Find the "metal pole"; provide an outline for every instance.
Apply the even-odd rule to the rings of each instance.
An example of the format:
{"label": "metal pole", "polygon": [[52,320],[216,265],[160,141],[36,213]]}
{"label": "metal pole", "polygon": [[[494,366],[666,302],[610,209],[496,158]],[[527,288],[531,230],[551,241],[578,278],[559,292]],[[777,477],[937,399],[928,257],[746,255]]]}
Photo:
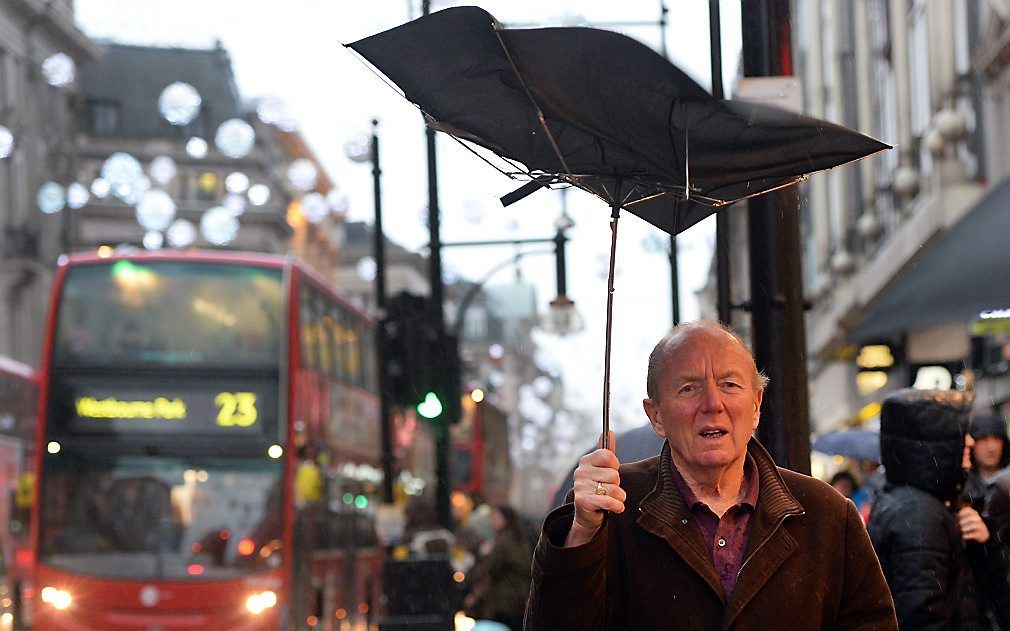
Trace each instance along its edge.
{"label": "metal pole", "polygon": [[[443,285],[441,265],[440,218],[439,212],[435,134],[434,130],[426,125],[428,192],[429,261],[431,291],[431,305],[432,315],[439,335],[439,348],[445,348],[444,312],[443,307]],[[436,455],[436,490],[435,507],[439,522],[445,528],[452,529],[450,506],[450,444],[448,423],[442,422],[434,426]],[[422,0],[422,15],[428,15],[430,11],[430,0]],[[458,397],[460,393],[456,392],[449,395]]]}
{"label": "metal pole", "polygon": [[374,206],[373,247],[376,266],[375,286],[376,302],[379,324],[377,331],[376,343],[378,360],[378,390],[380,394],[380,423],[383,476],[383,501],[388,504],[393,503],[394,460],[392,446],[392,410],[388,387],[386,338],[384,326],[387,315],[386,287],[385,278],[386,271],[384,231],[382,221],[380,156],[377,130],[378,120],[372,119],[371,150]]}
{"label": "metal pole", "polygon": [[[759,438],[780,465],[807,474],[810,469],[809,431],[809,408],[803,306],[798,197],[794,187],[760,196],[748,201],[752,318],[752,340],[758,366],[772,378],[765,393],[758,432]],[[767,2],[745,2],[741,5],[744,76],[767,76],[791,73],[791,59],[788,0],[771,0]]]}
{"label": "metal pole", "polygon": [[[732,323],[732,311],[730,295],[730,230],[728,208],[720,208],[716,213],[716,264],[717,286],[717,311],[719,320],[728,325]],[[721,25],[719,0],[709,0],[710,36],[710,59],[712,87],[712,94],[717,99],[724,99],[721,52]]]}
{"label": "metal pole", "polygon": [[[670,236],[669,252],[671,291],[671,305],[672,325],[675,326],[680,322],[679,281],[678,250],[676,234]],[[660,49],[663,57],[669,59],[668,48],[666,38],[666,32],[668,9],[665,2],[661,0],[659,25],[660,29]]]}

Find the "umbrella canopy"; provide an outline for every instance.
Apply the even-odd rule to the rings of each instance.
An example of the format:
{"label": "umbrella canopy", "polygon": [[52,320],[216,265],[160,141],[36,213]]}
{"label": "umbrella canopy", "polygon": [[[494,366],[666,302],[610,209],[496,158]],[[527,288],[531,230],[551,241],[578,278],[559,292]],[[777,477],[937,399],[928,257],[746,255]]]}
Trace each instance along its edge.
{"label": "umbrella canopy", "polygon": [[880,446],[880,436],[878,432],[866,430],[849,429],[828,432],[817,437],[810,446],[812,450],[831,455],[837,455],[862,460],[879,463],[881,462]]}
{"label": "umbrella canopy", "polygon": [[457,7],[440,11],[348,45],[393,82],[424,112],[432,127],[495,152],[508,162],[501,170],[512,178],[535,178],[536,187],[562,182],[588,190],[612,205],[616,203],[668,233],[676,234],[701,220],[719,206],[795,183],[813,172],[830,168],[888,148],[885,144],[841,126],[758,104],[717,100],[666,59],[634,39],[609,31],[580,27],[505,29],[487,12],[477,7]]}
{"label": "umbrella canopy", "polygon": [[634,39],[608,31],[581,27],[505,29],[488,12],[476,7],[452,7],[347,45],[400,88],[406,98],[420,107],[431,127],[493,152],[504,161],[501,173],[530,182],[502,200],[507,205],[544,186],[558,184],[575,186],[601,197],[611,207],[611,237],[604,372],[603,415],[604,447],[608,446],[610,362],[615,255],[619,212],[622,207],[670,234],[676,234],[711,214],[714,208],[796,183],[811,173],[843,164],[889,148],[886,144],[840,126],[766,106],[717,100],[666,59]]}

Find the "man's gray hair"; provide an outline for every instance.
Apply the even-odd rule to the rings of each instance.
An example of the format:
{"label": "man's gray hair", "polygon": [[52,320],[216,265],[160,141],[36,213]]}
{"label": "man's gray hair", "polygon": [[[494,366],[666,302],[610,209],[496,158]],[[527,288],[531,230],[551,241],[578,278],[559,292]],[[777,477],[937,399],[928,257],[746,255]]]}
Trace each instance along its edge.
{"label": "man's gray hair", "polygon": [[754,375],[753,379],[755,390],[764,390],[769,382],[768,376],[758,370],[753,353],[738,332],[723,323],[712,320],[697,320],[677,324],[657,343],[649,357],[647,373],[647,393],[649,398],[654,401],[658,401],[658,384],[662,361],[670,354],[671,343],[688,333],[695,330],[715,330],[727,333],[733,337],[746,352],[751,359],[754,370]]}

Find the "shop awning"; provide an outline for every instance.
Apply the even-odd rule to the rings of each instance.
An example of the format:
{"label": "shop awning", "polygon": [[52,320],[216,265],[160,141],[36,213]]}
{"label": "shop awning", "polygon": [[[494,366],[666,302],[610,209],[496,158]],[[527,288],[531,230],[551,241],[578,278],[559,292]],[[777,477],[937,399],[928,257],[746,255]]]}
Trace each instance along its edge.
{"label": "shop awning", "polygon": [[914,330],[961,321],[967,324],[984,311],[1010,308],[1010,177],[995,187],[957,223],[911,260],[902,273],[892,281],[868,307],[863,322],[847,335],[851,342],[861,342]]}

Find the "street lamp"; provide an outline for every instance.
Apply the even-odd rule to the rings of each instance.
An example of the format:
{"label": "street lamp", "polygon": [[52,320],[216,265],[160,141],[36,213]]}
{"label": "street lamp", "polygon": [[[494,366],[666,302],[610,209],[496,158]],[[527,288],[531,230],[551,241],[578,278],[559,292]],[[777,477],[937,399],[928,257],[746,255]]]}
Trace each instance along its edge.
{"label": "street lamp", "polygon": [[381,436],[383,471],[383,500],[387,503],[393,503],[393,480],[394,466],[392,448],[391,411],[387,370],[387,354],[385,326],[387,308],[385,278],[385,242],[382,221],[381,190],[381,172],[379,156],[379,139],[377,133],[378,119],[373,119],[370,139],[366,137],[349,141],[345,146],[345,153],[350,160],[357,163],[371,163],[372,167],[374,201],[373,248],[374,248],[376,309],[379,322],[376,339],[378,374],[378,387],[380,395]]}

